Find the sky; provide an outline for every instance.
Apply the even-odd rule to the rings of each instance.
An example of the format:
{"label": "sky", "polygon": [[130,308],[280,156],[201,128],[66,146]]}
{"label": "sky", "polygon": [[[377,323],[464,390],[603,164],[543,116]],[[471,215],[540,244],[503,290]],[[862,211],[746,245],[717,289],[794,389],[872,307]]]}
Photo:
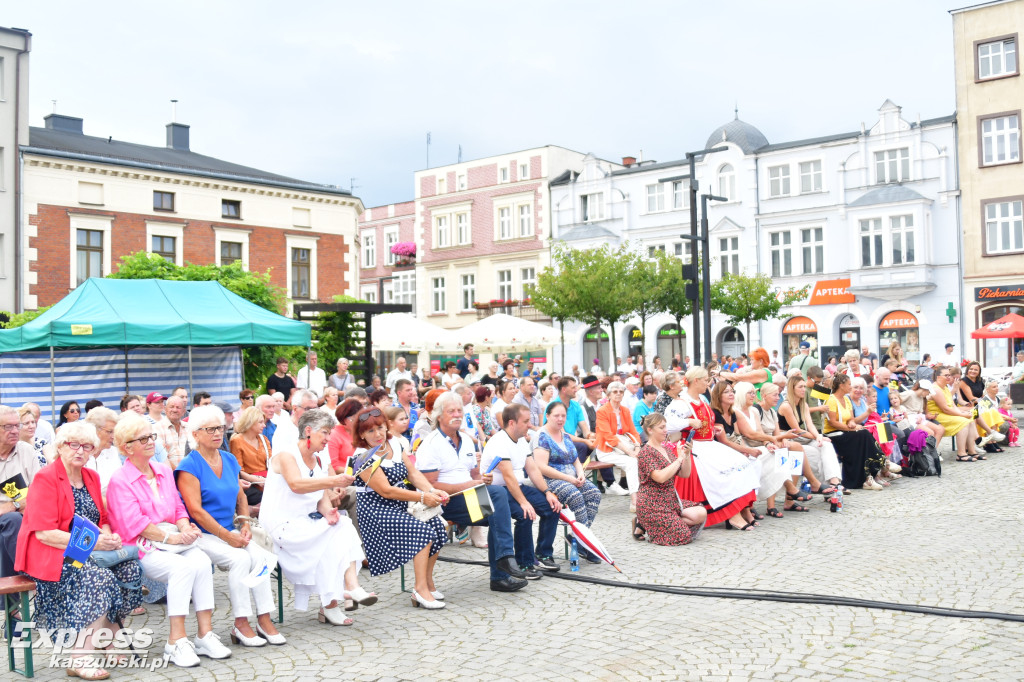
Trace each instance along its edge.
{"label": "sky", "polygon": [[367,207],[413,199],[413,172],[427,167],[426,133],[431,132],[430,167],[457,162],[460,144],[464,160],[552,144],[614,160],[630,155],[667,162],[703,148],[712,130],[738,115],[775,142],[846,132],[872,125],[885,98],[901,106],[907,121],[949,115],[955,110],[951,9],[965,5],[933,0],[793,0],[647,1],[565,0],[501,2],[453,0],[434,2],[263,1],[85,2],[21,2],[5,6],[0,24],[32,31],[30,119],[37,127],[52,110],[84,119],[85,134],[161,146],[177,98],[177,121],[191,125],[192,151],[304,180],[351,188]]}

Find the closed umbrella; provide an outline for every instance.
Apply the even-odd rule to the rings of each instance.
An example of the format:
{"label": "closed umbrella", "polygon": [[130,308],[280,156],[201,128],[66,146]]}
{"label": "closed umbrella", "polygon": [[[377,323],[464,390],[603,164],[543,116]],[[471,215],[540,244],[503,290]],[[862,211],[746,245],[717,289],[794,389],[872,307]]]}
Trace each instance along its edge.
{"label": "closed umbrella", "polygon": [[560,518],[568,525],[575,538],[580,542],[592,553],[600,559],[615,568],[619,573],[623,572],[616,565],[601,542],[589,527],[577,521],[573,512],[567,507],[563,507],[559,514]]}

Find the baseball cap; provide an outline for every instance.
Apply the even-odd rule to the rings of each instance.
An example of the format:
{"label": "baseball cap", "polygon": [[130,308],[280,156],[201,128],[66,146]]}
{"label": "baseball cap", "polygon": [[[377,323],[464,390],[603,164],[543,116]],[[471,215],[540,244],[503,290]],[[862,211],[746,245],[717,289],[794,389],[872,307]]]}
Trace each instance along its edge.
{"label": "baseball cap", "polygon": [[166,400],[166,397],[159,393],[155,391],[149,393],[146,398],[146,403],[148,404],[161,401]]}
{"label": "baseball cap", "polygon": [[626,386],[627,385],[638,385],[640,382],[639,378],[635,377],[628,377],[625,381]]}
{"label": "baseball cap", "polygon": [[236,408],[227,402],[215,402],[214,405],[219,408],[223,412],[227,413],[231,413],[235,412],[237,408]]}
{"label": "baseball cap", "polygon": [[954,348],[955,346],[955,344],[951,343],[946,343],[944,347],[945,348]]}
{"label": "baseball cap", "polygon": [[931,390],[933,386],[932,381],[924,379],[917,382],[919,387],[927,390]]}
{"label": "baseball cap", "polygon": [[810,348],[811,344],[807,341],[801,341],[799,345],[800,348]]}

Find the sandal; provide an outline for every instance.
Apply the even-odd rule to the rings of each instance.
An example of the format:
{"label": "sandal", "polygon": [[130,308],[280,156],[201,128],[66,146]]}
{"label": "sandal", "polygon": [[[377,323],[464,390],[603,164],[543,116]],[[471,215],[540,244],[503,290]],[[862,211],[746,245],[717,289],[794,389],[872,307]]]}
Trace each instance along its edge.
{"label": "sandal", "polygon": [[790,507],[784,507],[784,511],[797,512],[809,512],[810,509],[799,504],[795,504]]}
{"label": "sandal", "polygon": [[976,462],[977,461],[987,461],[988,459],[987,457],[979,454],[974,456]]}
{"label": "sandal", "polygon": [[755,522],[757,521],[764,520],[765,516],[757,513],[753,508],[752,506],[750,509],[751,515],[752,515]]}
{"label": "sandal", "polygon": [[773,507],[766,510],[766,515],[775,518],[783,518],[783,515],[777,508]]}
{"label": "sandal", "polygon": [[831,485],[824,487],[821,484],[817,490],[812,490],[811,493],[826,496],[833,494],[837,491],[837,486],[829,484]]}
{"label": "sandal", "polygon": [[973,455],[956,455],[956,462],[972,462],[977,461]]}
{"label": "sandal", "polygon": [[736,526],[732,524],[729,520],[726,520],[725,523],[727,529],[732,530],[734,529],[744,531],[748,531],[754,526],[753,522],[747,524],[743,526]]}
{"label": "sandal", "polygon": [[[645,535],[646,531],[635,517],[632,521],[632,533],[634,540],[641,541],[645,540]],[[637,533],[638,529],[641,532]]]}
{"label": "sandal", "polygon": [[788,500],[800,502],[806,502],[811,501],[812,497],[811,495],[798,491],[796,494],[786,493],[786,499]]}

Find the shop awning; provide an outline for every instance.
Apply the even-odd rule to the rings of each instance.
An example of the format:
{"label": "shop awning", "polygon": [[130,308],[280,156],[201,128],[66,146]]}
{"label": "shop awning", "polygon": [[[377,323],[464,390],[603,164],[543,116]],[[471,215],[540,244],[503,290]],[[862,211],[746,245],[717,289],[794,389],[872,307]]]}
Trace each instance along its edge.
{"label": "shop awning", "polygon": [[975,339],[1014,338],[1024,338],[1024,317],[1012,313],[989,323],[971,333],[971,337]]}
{"label": "shop awning", "polygon": [[888,313],[879,323],[879,329],[883,331],[891,329],[911,329],[919,327],[919,323],[915,315],[905,311],[899,310]]}
{"label": "shop awning", "polygon": [[788,320],[783,329],[783,334],[800,334],[817,333],[816,323],[808,317],[798,316]]}

